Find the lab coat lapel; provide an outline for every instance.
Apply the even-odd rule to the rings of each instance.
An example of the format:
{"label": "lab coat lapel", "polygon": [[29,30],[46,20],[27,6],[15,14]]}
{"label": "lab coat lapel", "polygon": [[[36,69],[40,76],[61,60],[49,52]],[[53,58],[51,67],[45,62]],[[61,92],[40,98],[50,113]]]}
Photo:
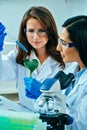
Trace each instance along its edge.
{"label": "lab coat lapel", "polygon": [[[87,69],[82,75],[79,80],[77,84],[75,86],[71,91],[67,97],[67,103],[72,104],[73,101],[77,99],[74,98],[76,98],[79,87],[83,87],[82,86],[86,80],[87,78]],[[82,81],[82,79],[83,79],[83,80]]]}
{"label": "lab coat lapel", "polygon": [[[39,71],[39,75],[37,72],[37,68],[33,73],[33,78],[34,76],[37,80],[42,81],[48,77],[50,76],[48,75],[51,75],[53,73],[52,66],[56,64],[56,61],[54,60],[49,56],[46,60],[40,72]],[[36,59],[38,60],[35,53],[36,52],[32,51],[31,52],[29,59],[29,60]],[[38,62],[39,62],[40,61],[38,61]]]}
{"label": "lab coat lapel", "polygon": [[73,88],[67,97],[67,104],[72,104],[73,100],[75,100],[77,94],[78,88],[76,84],[75,88]]}
{"label": "lab coat lapel", "polygon": [[73,94],[77,91],[78,91],[78,87],[83,84],[84,84],[85,80],[86,82],[87,76],[87,68],[83,73],[79,79],[79,80],[76,84],[75,86],[71,91],[68,96],[72,95]]}
{"label": "lab coat lapel", "polygon": [[49,63],[47,63],[47,65],[46,63],[40,72],[37,77],[39,80],[42,80],[48,77],[49,77],[49,76],[52,72],[51,64]]}

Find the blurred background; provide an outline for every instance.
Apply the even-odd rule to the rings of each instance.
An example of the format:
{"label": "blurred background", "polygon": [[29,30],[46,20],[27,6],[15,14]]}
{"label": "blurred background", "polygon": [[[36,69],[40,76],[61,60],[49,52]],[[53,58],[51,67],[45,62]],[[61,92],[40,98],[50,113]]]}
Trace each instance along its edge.
{"label": "blurred background", "polygon": [[[52,13],[56,21],[58,29],[59,32],[61,27],[61,26],[64,21],[65,20],[69,17],[81,14],[83,14],[87,15],[87,0],[0,0],[0,21],[5,25],[8,32],[12,34],[17,38],[18,36],[19,27],[20,23],[21,20],[23,15],[27,9],[28,9],[32,6],[44,6],[48,8]],[[11,41],[13,40],[8,37],[10,36],[6,36],[6,41]]]}

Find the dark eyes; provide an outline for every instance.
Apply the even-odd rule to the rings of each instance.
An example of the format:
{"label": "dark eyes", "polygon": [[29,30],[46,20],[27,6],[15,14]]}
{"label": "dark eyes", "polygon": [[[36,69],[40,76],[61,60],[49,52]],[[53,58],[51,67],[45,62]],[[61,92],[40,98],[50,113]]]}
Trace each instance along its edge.
{"label": "dark eyes", "polygon": [[[36,31],[33,29],[29,29],[26,31],[33,33]],[[40,29],[36,32],[42,32],[40,33],[47,32],[43,29]]]}
{"label": "dark eyes", "polygon": [[74,43],[69,42],[71,43],[69,43],[59,38],[58,41],[58,43],[62,45],[63,46],[70,48],[70,47],[74,47]]}
{"label": "dark eyes", "polygon": [[36,33],[40,36],[46,36],[47,32],[46,34],[46,30],[42,29],[35,30],[33,29],[27,29],[26,31],[29,35],[30,36],[34,36],[35,32]]}

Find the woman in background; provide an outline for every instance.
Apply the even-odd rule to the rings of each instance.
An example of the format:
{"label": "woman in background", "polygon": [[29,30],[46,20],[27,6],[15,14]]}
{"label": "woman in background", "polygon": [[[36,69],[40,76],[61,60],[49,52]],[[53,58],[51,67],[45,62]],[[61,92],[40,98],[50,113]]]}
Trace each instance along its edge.
{"label": "woman in background", "polygon": [[[64,62],[66,63],[73,62],[77,62],[78,64],[78,71],[75,75],[75,79],[73,81],[67,88],[65,92],[67,99],[67,112],[72,118],[73,116],[73,123],[65,128],[67,129],[65,130],[82,130],[82,129],[86,130],[87,128],[87,16],[85,16],[81,15],[83,16],[78,16],[70,18],[64,22],[64,23],[62,26],[62,30],[59,36],[59,40],[57,48],[58,52],[59,50]],[[72,87],[71,90],[70,92],[70,87]]]}

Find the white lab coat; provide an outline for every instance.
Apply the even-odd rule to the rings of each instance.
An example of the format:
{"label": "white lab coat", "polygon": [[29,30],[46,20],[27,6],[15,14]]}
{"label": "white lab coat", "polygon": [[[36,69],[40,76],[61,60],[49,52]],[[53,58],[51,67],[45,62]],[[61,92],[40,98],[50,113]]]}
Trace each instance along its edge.
{"label": "white lab coat", "polygon": [[72,124],[68,126],[66,126],[66,130],[87,130],[87,68],[80,77],[78,82],[74,87],[67,97],[67,102],[68,106],[67,109],[67,113],[74,119],[73,124]]}
{"label": "white lab coat", "polygon": [[[12,50],[14,51],[11,51],[8,55],[2,56],[0,58],[0,81],[12,80],[16,79],[17,81],[18,89],[20,104],[21,104],[26,107],[30,109],[30,110],[34,110],[34,105],[33,107],[35,100],[29,98],[25,96],[25,90],[24,81],[24,77],[28,77],[30,76],[29,71],[27,68],[21,65],[17,64],[15,60],[16,52],[16,51]],[[39,61],[39,65],[37,69],[33,72],[32,77],[35,78],[41,82],[43,82],[46,78],[51,77],[53,77],[60,69],[61,71],[61,66],[60,68],[59,63],[50,57],[48,57],[45,62],[41,65]],[[70,72],[74,73],[75,72],[77,68],[77,64],[75,63],[70,64],[72,65],[67,65],[67,67],[65,67],[69,69],[66,69],[65,70],[66,73]],[[34,52],[32,52],[30,56],[30,60],[34,59],[38,59],[37,58]]]}

